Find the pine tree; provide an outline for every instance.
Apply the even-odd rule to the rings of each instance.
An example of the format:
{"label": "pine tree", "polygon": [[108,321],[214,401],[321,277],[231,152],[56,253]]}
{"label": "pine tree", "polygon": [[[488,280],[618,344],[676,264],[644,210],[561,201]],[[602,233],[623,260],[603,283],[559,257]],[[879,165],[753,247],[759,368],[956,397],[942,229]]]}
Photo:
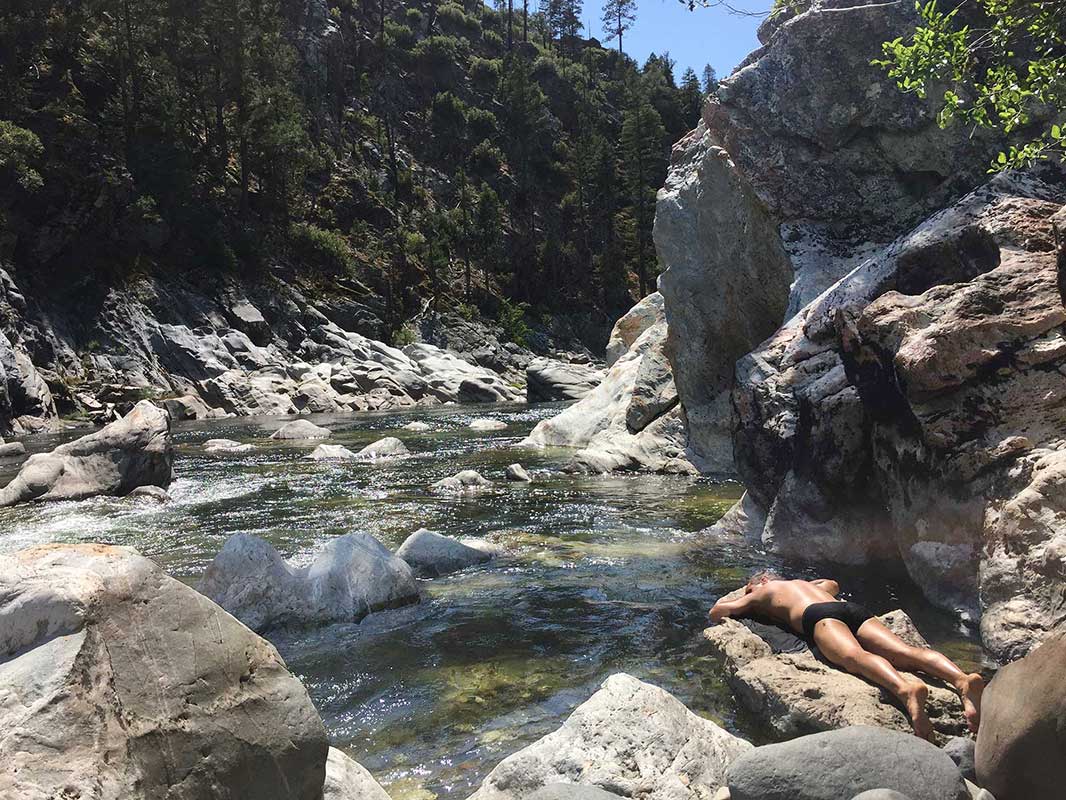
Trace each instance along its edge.
{"label": "pine tree", "polygon": [[689,67],[683,74],[680,88],[681,102],[687,123],[694,126],[700,118],[703,102],[703,94],[699,80],[694,70]]}
{"label": "pine tree", "polygon": [[706,64],[703,70],[703,94],[708,95],[714,93],[718,87],[718,81],[715,69],[710,64]]}
{"label": "pine tree", "polygon": [[612,37],[616,37],[618,42],[618,53],[622,53],[623,34],[631,28],[636,19],[636,0],[606,0],[602,12],[602,21],[604,28]]}
{"label": "pine tree", "polygon": [[621,136],[622,172],[635,226],[635,260],[641,297],[649,293],[649,243],[654,212],[656,191],[661,182],[661,175],[665,172],[666,156],[664,143],[665,130],[660,116],[644,94],[635,91],[624,114]]}

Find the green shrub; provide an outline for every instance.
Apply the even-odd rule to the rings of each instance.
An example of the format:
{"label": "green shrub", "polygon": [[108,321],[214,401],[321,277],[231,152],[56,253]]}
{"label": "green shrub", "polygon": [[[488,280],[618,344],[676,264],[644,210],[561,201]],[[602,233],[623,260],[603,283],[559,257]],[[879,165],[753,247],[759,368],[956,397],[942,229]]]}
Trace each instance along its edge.
{"label": "green shrub", "polygon": [[289,230],[290,240],[297,258],[306,261],[318,268],[331,273],[350,272],[354,263],[354,257],[346,238],[335,231],[322,229],[310,223],[292,223]]}
{"label": "green shrub", "polygon": [[476,57],[471,61],[469,72],[471,83],[479,90],[491,94],[497,90],[500,79],[502,64],[501,60]]}
{"label": "green shrub", "polygon": [[465,116],[466,125],[470,132],[473,141],[486,140],[491,139],[496,133],[498,129],[497,117],[491,112],[485,109],[475,107],[468,110]]}
{"label": "green shrub", "polygon": [[423,24],[424,16],[420,9],[411,7],[406,10],[404,16],[404,23],[412,30],[420,30]]}
{"label": "green shrub", "polygon": [[504,161],[504,156],[502,150],[487,140],[483,140],[473,148],[470,155],[469,162],[472,170],[478,174],[487,177],[499,172]]}
{"label": "green shrub", "polygon": [[526,311],[530,308],[528,303],[513,303],[506,298],[502,298],[498,314],[498,324],[503,328],[504,334],[509,340],[524,347],[528,344],[529,337],[532,332],[525,320]]}
{"label": "green shrub", "polygon": [[480,21],[475,17],[469,14],[458,4],[449,2],[440,6],[437,12],[437,20],[443,29],[471,39],[477,38],[481,31]]}
{"label": "green shrub", "polygon": [[401,348],[405,346],[419,341],[419,333],[411,323],[406,323],[393,332],[391,339],[393,347]]}
{"label": "green shrub", "polygon": [[476,307],[467,303],[460,302],[457,305],[455,310],[458,315],[465,320],[470,321],[474,320],[478,315],[478,311]]}
{"label": "green shrub", "polygon": [[495,51],[500,51],[503,47],[503,37],[494,30],[487,30],[483,32],[482,41],[491,49]]}
{"label": "green shrub", "polygon": [[387,45],[404,50],[408,50],[415,46],[415,36],[411,28],[405,25],[390,20],[386,20],[385,25],[385,32]]}

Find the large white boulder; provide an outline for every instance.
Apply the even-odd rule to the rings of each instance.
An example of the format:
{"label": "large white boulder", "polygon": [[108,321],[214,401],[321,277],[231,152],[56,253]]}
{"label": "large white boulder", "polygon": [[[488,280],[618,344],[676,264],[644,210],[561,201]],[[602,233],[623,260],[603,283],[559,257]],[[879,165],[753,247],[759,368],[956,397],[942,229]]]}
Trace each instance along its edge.
{"label": "large white boulder", "polygon": [[97,495],[125,495],[138,486],[151,485],[168,487],[172,479],[173,454],[168,413],[146,400],[140,402],[124,417],[98,431],[58,447],[49,453],[34,454],[23,465],[19,473],[0,493],[0,506],[9,506],[20,502],[44,500],[75,500]]}
{"label": "large white boulder", "polygon": [[357,622],[372,612],[418,602],[420,593],[413,572],[406,562],[394,556],[369,533],[355,532],[332,539],[308,567],[294,567],[288,564],[271,544],[251,534],[236,534],[230,537],[209,566],[199,585],[199,590],[254,630],[261,631],[289,625],[304,626],[344,622]]}
{"label": "large white boulder", "polygon": [[588,394],[604,378],[604,371],[593,366],[566,362],[548,358],[535,358],[527,365],[526,372],[527,387],[526,398],[529,403],[574,400],[579,400]]}
{"label": "large white boulder", "polygon": [[426,577],[436,577],[460,570],[478,564],[484,563],[492,559],[492,551],[476,548],[456,539],[423,528],[416,531],[407,538],[396,552],[396,556],[407,562],[418,575]]}
{"label": "large white boulder", "polygon": [[328,742],[324,727],[302,684],[290,674],[275,648],[193,589],[165,575],[156,565],[130,549],[98,545],[47,545],[0,558],[0,797],[22,800],[159,800],[260,799],[318,800],[322,791]]}
{"label": "large white boulder", "polygon": [[323,788],[322,800],[390,800],[390,796],[364,767],[336,748],[330,747],[326,764],[325,782]]}
{"label": "large white boulder", "polygon": [[332,434],[328,429],[315,425],[309,421],[300,419],[292,421],[285,424],[273,433],[270,438],[278,440],[308,440],[329,438]]}
{"label": "large white boulder", "polygon": [[591,698],[577,708],[561,728],[504,760],[490,772],[470,800],[520,800],[546,785],[562,783],[594,785],[626,797],[640,797],[649,800],[709,800],[725,783],[726,770],[735,759],[752,749],[752,745],[688,710],[683,704],[667,692],[621,672],[608,678]]}
{"label": "large white boulder", "polygon": [[363,460],[376,460],[386,458],[402,457],[411,453],[401,440],[395,437],[385,437],[364,447],[355,454],[357,458]]}

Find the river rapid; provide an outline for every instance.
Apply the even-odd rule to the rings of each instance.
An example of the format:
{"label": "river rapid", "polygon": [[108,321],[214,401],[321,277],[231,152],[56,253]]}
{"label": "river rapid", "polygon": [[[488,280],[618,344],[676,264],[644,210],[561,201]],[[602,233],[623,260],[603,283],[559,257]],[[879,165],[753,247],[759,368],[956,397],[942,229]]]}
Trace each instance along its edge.
{"label": "river rapid", "polygon": [[[395,798],[466,798],[498,761],[553,729],[609,675],[622,670],[667,689],[693,710],[758,743],[771,736],[738,710],[716,663],[701,643],[707,610],[717,597],[741,584],[752,570],[770,565],[797,576],[816,577],[817,567],[782,564],[746,543],[700,535],[741,495],[740,485],[674,476],[583,476],[564,473],[567,452],[515,448],[536,422],[558,412],[560,405],[456,407],[308,418],[335,431],[331,442],[355,449],[386,435],[400,436],[414,454],[408,458],[375,464],[305,461],[315,442],[279,442],[266,438],[285,418],[249,418],[177,425],[173,502],[163,507],[108,498],[17,507],[0,511],[0,553],[44,542],[103,542],[133,546],[193,586],[230,534],[249,531],[270,541],[291,561],[305,564],[330,537],[356,530],[367,530],[393,549],[420,526],[451,535],[484,537],[503,546],[507,555],[491,565],[422,583],[423,603],[369,616],[363,623],[267,634],[308,689],[335,744],[368,768]],[[900,606],[909,612],[929,639],[965,666],[977,666],[981,655],[971,636],[945,615],[932,611],[907,582],[836,570],[847,596],[868,603],[877,613]],[[427,491],[432,482],[469,467],[498,482],[495,492],[474,497],[439,497]],[[239,454],[207,454],[201,443],[220,436],[256,444],[256,450]],[[532,472],[533,484],[509,484],[502,479],[505,465],[519,461]],[[47,450],[84,432],[24,439],[31,452]],[[466,427],[475,416],[501,419],[508,428],[483,434]],[[431,424],[425,433],[402,430],[413,419]],[[17,472],[17,463],[0,470],[0,484]]]}

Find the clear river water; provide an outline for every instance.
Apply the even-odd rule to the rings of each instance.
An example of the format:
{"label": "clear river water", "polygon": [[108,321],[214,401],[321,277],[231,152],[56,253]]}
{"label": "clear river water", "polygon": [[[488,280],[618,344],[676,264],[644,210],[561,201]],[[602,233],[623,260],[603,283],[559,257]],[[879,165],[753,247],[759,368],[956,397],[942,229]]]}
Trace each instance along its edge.
{"label": "clear river water", "polygon": [[[267,633],[308,689],[335,744],[365,765],[396,799],[466,798],[498,761],[553,729],[609,675],[622,670],[669,690],[693,710],[759,743],[773,737],[739,711],[700,635],[713,600],[742,583],[753,569],[772,565],[797,576],[815,577],[817,566],[784,564],[746,544],[701,535],[741,494],[739,484],[671,476],[583,476],[564,473],[567,452],[515,448],[537,421],[559,412],[560,405],[457,407],[309,418],[334,430],[333,442],[355,449],[386,435],[400,436],[414,453],[407,458],[377,464],[312,462],[304,459],[315,443],[268,440],[284,418],[235,419],[177,425],[173,502],[161,507],[108,498],[0,509],[0,553],[39,543],[94,541],[134,546],[193,587],[227,537],[241,531],[263,536],[294,562],[306,563],[329,537],[356,530],[369,531],[393,549],[419,526],[454,535],[485,537],[505,547],[507,556],[485,567],[423,582],[421,604],[370,616],[360,624]],[[834,570],[848,597],[865,602],[878,612],[902,606],[931,641],[965,666],[979,665],[978,645],[949,616],[932,611],[908,583],[880,575]],[[467,467],[499,482],[496,491],[474,497],[435,497],[428,485]],[[207,454],[201,442],[219,436],[254,443],[256,450],[241,454]],[[505,484],[502,469],[517,460],[535,477],[532,484]],[[84,431],[24,439],[31,452],[46,450]],[[507,422],[507,429],[481,434],[465,427],[475,417],[493,417]],[[400,429],[415,419],[429,422],[432,430],[416,433]],[[0,484],[16,473],[17,462],[0,467]]]}

